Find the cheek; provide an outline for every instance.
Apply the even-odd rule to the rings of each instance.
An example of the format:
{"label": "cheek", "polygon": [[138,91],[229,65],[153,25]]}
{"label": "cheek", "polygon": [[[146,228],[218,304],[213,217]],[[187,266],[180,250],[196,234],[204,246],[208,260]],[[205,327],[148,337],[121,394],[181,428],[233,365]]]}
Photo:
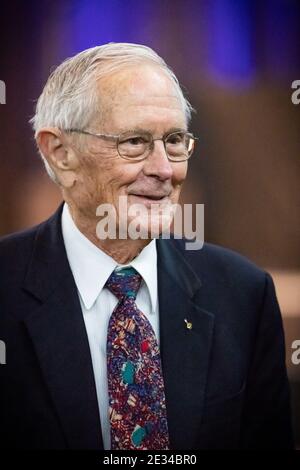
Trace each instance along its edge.
{"label": "cheek", "polygon": [[120,189],[121,192],[125,192],[127,187],[131,184],[138,179],[139,176],[142,172],[142,164],[137,162],[130,162],[123,159],[123,160],[119,158],[118,162],[111,170],[110,176],[110,180],[116,188]]}
{"label": "cheek", "polygon": [[111,194],[112,188],[111,176],[113,173],[113,158],[106,158],[106,155],[99,154],[97,155],[85,155],[81,157],[81,165],[78,177],[78,182],[75,187],[77,200],[80,200],[80,204],[86,206],[95,207],[100,203],[108,201],[112,198]]}
{"label": "cheek", "polygon": [[88,173],[86,180],[89,184],[95,197],[104,201],[111,202],[118,199],[119,196],[127,194],[127,187],[136,180],[142,168],[141,164],[130,162],[120,158],[119,156],[111,155],[113,156],[103,155],[101,161],[99,155],[97,161],[89,162]]}
{"label": "cheek", "polygon": [[188,166],[187,162],[182,162],[178,163],[174,163],[173,166],[173,176],[172,180],[174,188],[180,187],[186,178],[187,174],[187,170]]}
{"label": "cheek", "polygon": [[85,155],[82,159],[82,169],[81,174],[85,183],[93,187],[98,186],[104,184],[107,186],[109,186],[116,176],[118,172],[117,170],[118,166],[118,158],[116,155],[112,155],[102,154],[98,153],[93,155]]}

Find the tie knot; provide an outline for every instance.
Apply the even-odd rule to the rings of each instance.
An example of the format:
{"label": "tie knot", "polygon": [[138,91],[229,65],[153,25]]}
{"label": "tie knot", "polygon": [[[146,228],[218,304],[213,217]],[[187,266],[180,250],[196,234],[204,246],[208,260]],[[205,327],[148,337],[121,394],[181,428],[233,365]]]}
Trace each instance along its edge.
{"label": "tie knot", "polygon": [[142,278],[138,272],[132,267],[127,267],[118,270],[114,270],[107,281],[105,285],[116,297],[120,300],[125,297],[129,297],[135,299],[141,283]]}

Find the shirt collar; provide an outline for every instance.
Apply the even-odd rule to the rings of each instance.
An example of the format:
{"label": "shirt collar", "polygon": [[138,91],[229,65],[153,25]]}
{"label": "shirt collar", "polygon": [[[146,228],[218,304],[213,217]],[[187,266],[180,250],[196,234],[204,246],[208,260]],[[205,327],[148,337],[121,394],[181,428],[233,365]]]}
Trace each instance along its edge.
{"label": "shirt collar", "polygon": [[[82,234],[75,224],[72,218],[67,204],[65,203],[63,208],[62,217],[62,232],[67,255],[77,288],[86,309],[90,309],[100,294],[107,280],[116,267],[124,267],[125,265],[120,265],[110,256],[101,250]],[[151,303],[151,311],[155,313],[157,304],[157,259],[156,242],[154,238],[138,255],[138,256],[127,265],[135,268],[142,277],[147,287]]]}

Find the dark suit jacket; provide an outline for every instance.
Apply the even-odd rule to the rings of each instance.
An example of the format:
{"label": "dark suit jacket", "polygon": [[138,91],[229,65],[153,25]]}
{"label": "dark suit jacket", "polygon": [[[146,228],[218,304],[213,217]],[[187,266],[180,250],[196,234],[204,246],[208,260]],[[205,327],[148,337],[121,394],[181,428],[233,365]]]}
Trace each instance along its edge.
{"label": "dark suit jacket", "polygon": [[[282,322],[272,280],[269,275],[241,256],[229,250],[208,244],[200,251],[185,251],[183,240],[157,240],[161,348],[170,438],[172,449],[267,448],[289,448],[293,446],[290,419],[289,390],[286,372]],[[89,345],[76,287],[67,259],[61,231],[61,207],[49,220],[27,231],[3,238],[0,243],[0,339],[6,343],[6,365],[0,365],[0,446],[5,448],[64,449],[102,449],[101,428]],[[185,318],[192,323],[192,329],[186,329]]]}

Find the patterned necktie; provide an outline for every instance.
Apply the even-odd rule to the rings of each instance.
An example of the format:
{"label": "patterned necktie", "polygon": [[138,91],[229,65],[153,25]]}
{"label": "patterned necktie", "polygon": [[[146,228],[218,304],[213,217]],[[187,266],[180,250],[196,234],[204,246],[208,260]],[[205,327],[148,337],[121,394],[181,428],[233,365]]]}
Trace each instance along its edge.
{"label": "patterned necktie", "polygon": [[164,387],[159,347],[152,327],[145,315],[139,310],[135,302],[136,297],[142,278],[133,267],[113,271],[105,286],[117,297],[119,301],[111,316],[108,327],[107,348],[107,362],[109,405],[109,413],[111,429],[111,449],[162,450],[169,449],[169,441]]}

